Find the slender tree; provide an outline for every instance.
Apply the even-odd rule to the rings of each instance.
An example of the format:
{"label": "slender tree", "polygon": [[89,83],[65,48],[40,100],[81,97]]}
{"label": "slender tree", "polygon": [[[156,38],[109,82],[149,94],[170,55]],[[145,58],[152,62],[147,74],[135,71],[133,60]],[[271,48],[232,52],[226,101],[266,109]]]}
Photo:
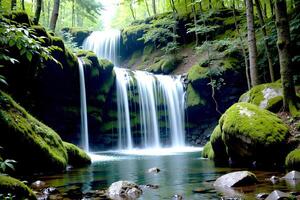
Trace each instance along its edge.
{"label": "slender tree", "polygon": [[238,37],[240,41],[240,46],[241,44],[242,51],[244,58],[245,67],[245,71],[247,82],[248,89],[250,90],[251,86],[251,83],[249,73],[249,64],[248,62],[246,50],[244,46],[244,42],[241,34],[239,26],[237,21],[235,7],[235,0],[233,0],[232,4],[233,8],[233,13],[235,25],[236,30]]}
{"label": "slender tree", "polygon": [[152,4],[153,14],[156,15],[157,14],[156,9],[156,0],[152,0]]}
{"label": "slender tree", "polygon": [[26,1],[22,0],[21,1],[22,10],[25,10],[25,2]]}
{"label": "slender tree", "polygon": [[15,0],[11,0],[11,10],[17,9],[16,8],[17,4],[17,1]]}
{"label": "slender tree", "polygon": [[[195,1],[193,0],[191,0],[191,6],[193,15],[194,23],[195,28],[198,27],[197,19],[197,15],[195,5]],[[199,44],[199,39],[197,31],[195,31],[195,39],[196,41],[195,42],[197,47]]]}
{"label": "slender tree", "polygon": [[53,31],[55,31],[56,26],[59,14],[60,0],[54,0],[54,2],[52,14],[50,22],[50,29]]}
{"label": "slender tree", "polygon": [[273,0],[269,0],[269,4],[272,18],[274,15],[274,7]]}
{"label": "slender tree", "polygon": [[147,0],[144,0],[144,4],[145,3],[148,15],[151,16],[151,15],[149,7]]}
{"label": "slender tree", "polygon": [[257,67],[257,52],[256,39],[254,25],[253,3],[253,0],[245,0],[246,4],[247,24],[248,40],[249,56],[250,70],[251,86],[254,86],[259,84],[258,72]]}
{"label": "slender tree", "polygon": [[37,0],[36,3],[36,7],[34,19],[34,24],[36,24],[36,26],[39,22],[40,17],[41,13],[42,5],[42,0]]}
{"label": "slender tree", "polygon": [[264,37],[264,44],[266,52],[268,62],[270,77],[272,82],[276,81],[275,80],[275,74],[274,72],[271,52],[267,39],[267,32],[264,19],[263,13],[261,7],[260,1],[259,0],[255,0],[255,2],[260,23],[262,32]]}
{"label": "slender tree", "polygon": [[293,114],[295,110],[295,99],[296,97],[294,84],[293,79],[293,72],[291,59],[290,46],[290,34],[288,18],[287,13],[287,9],[285,0],[275,0],[275,4],[276,26],[278,39],[277,42],[277,46],[279,54],[280,67],[280,71],[283,90],[283,106],[285,111],[289,111]]}

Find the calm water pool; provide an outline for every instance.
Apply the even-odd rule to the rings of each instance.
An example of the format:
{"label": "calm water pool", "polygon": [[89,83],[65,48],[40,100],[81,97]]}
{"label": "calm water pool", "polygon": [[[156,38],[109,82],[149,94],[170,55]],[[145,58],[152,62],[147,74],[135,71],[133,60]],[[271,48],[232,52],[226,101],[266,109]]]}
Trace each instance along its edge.
{"label": "calm water pool", "polygon": [[[176,152],[168,153],[162,151],[143,153],[136,152],[103,152],[92,158],[99,161],[94,161],[92,165],[86,168],[76,169],[72,169],[62,174],[50,176],[39,177],[39,179],[45,181],[51,186],[58,188],[61,192],[65,192],[69,190],[76,189],[80,190],[84,193],[94,190],[103,189],[107,189],[113,182],[121,180],[128,180],[136,183],[140,185],[144,185],[148,184],[159,185],[159,189],[146,189],[140,199],[146,200],[167,199],[172,199],[173,194],[180,194],[186,199],[190,200],[203,199],[218,199],[223,195],[231,195],[232,192],[234,196],[240,195],[245,199],[255,199],[256,194],[262,192],[270,192],[275,189],[279,189],[283,191],[300,191],[300,184],[281,182],[274,185],[270,181],[264,180],[274,175],[282,176],[284,173],[267,171],[253,171],[261,183],[253,187],[242,188],[237,190],[228,190],[224,193],[215,190],[212,186],[213,180],[225,173],[239,169],[220,168],[216,167],[213,162],[205,159],[201,159],[199,151],[193,152],[192,151],[181,153]],[[162,171],[157,174],[148,173],[147,170],[153,167],[158,167]],[[192,193],[195,188],[210,189],[207,193]]]}

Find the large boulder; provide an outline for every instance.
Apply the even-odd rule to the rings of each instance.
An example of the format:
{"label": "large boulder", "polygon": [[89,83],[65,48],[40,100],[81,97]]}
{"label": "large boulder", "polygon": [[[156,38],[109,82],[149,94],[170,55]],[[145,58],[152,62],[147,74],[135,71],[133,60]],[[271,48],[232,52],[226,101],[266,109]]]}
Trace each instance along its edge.
{"label": "large boulder", "polygon": [[232,172],[224,175],[218,178],[214,183],[214,187],[239,187],[253,185],[258,182],[257,178],[256,178],[255,174],[252,173],[248,171],[239,171],[235,172]]}
{"label": "large boulder", "polygon": [[[9,194],[11,194],[13,195],[15,199],[26,199],[33,200],[37,199],[35,195],[31,189],[22,182],[14,178],[0,174],[0,194],[4,195],[4,197]],[[0,198],[1,199],[2,199],[1,195]],[[3,198],[3,199],[7,199],[6,198]],[[7,198],[8,199],[10,199],[11,198]]]}
{"label": "large boulder", "polygon": [[285,164],[287,168],[291,169],[295,169],[300,170],[300,149],[296,149],[292,151],[287,155],[287,156],[285,160]]}
{"label": "large boulder", "polygon": [[246,102],[254,104],[260,107],[261,108],[269,110],[273,112],[277,112],[282,107],[283,99],[282,88],[281,84],[276,82],[277,83],[268,83],[255,86],[250,90],[242,95],[239,100],[241,102]]}
{"label": "large boulder", "polygon": [[219,125],[218,126],[217,125],[212,133],[210,138],[210,142],[212,147],[212,151],[215,152],[214,155],[213,159],[215,160],[219,160],[221,161],[229,159],[226,151],[226,147],[222,139],[222,132]]}
{"label": "large boulder", "polygon": [[60,171],[65,169],[67,164],[68,158],[67,153],[64,147],[61,139],[57,133],[47,126],[39,121],[28,113],[8,95],[0,91],[0,144],[3,148],[3,157],[11,158],[17,161],[16,168],[19,170],[26,170],[27,172],[36,171]]}
{"label": "large boulder", "polygon": [[138,198],[142,195],[142,191],[140,187],[136,184],[132,182],[126,181],[119,181],[111,184],[111,185],[108,189],[108,194],[109,198],[114,199],[120,200],[123,199],[129,199],[129,200]]}
{"label": "large boulder", "polygon": [[78,167],[83,166],[91,164],[91,159],[87,153],[81,149],[79,148],[75,145],[67,142],[63,142],[63,144],[67,151],[68,157],[68,164],[73,165],[71,166]]}
{"label": "large boulder", "polygon": [[285,155],[286,155],[287,139],[289,135],[289,130],[287,125],[274,114],[255,105],[247,103],[236,103],[228,109],[220,119],[219,121],[219,125],[222,132],[222,139],[226,147],[228,155],[232,160],[232,161],[241,163],[246,162],[252,162],[256,161],[259,163],[268,164],[272,164],[275,162],[282,162]]}

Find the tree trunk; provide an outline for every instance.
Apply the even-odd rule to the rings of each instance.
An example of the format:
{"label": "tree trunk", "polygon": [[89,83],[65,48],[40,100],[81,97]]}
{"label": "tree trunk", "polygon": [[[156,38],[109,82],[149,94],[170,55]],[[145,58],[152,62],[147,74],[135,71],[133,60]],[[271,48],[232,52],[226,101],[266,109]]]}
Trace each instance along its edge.
{"label": "tree trunk", "polygon": [[188,9],[187,0],[185,0],[185,7],[186,13],[188,13]]}
{"label": "tree trunk", "polygon": [[244,57],[245,71],[247,82],[248,89],[249,91],[251,87],[251,83],[249,73],[249,65],[247,57],[246,48],[245,50],[243,39],[241,34],[240,31],[237,21],[235,9],[235,0],[233,0],[233,14],[234,18],[235,26],[237,32],[238,38],[239,36],[240,43],[242,50],[243,55]]}
{"label": "tree trunk", "polygon": [[280,68],[281,78],[283,90],[283,106],[285,111],[289,111],[292,113],[295,109],[295,99],[296,97],[294,84],[293,79],[293,72],[291,59],[290,46],[290,32],[285,0],[275,0],[275,4],[276,26],[278,39],[277,42],[277,46],[279,54]]}
{"label": "tree trunk", "polygon": [[[193,0],[192,1],[191,3],[193,4],[191,5],[193,16],[195,29],[198,25],[197,22],[197,16],[195,6],[195,1]],[[199,41],[198,34],[195,30],[195,39],[196,41],[195,42],[197,47],[199,45]]]}
{"label": "tree trunk", "polygon": [[273,82],[275,81],[275,77],[273,65],[271,56],[271,52],[270,48],[268,44],[267,37],[267,33],[266,29],[263,15],[261,7],[260,2],[259,0],[255,0],[256,8],[257,8],[257,12],[258,14],[261,27],[264,38],[264,44],[267,56],[268,63],[270,76],[271,80],[271,82]]}
{"label": "tree trunk", "polygon": [[17,1],[15,0],[11,0],[11,10],[15,10],[16,9]]}
{"label": "tree trunk", "polygon": [[251,82],[251,86],[254,86],[259,84],[258,72],[257,67],[257,50],[255,33],[254,24],[253,5],[253,1],[251,0],[246,0],[246,7],[247,21],[248,41],[249,54],[250,72]]}
{"label": "tree trunk", "polygon": [[60,1],[61,0],[54,0],[54,2],[52,14],[50,22],[50,31],[51,29],[54,33],[56,26],[57,22],[59,13]]}
{"label": "tree trunk", "polygon": [[41,12],[42,4],[42,0],[37,0],[36,3],[36,7],[34,21],[33,21],[36,26],[39,22]]}
{"label": "tree trunk", "polygon": [[150,18],[151,15],[149,7],[147,0],[144,0],[144,4],[145,3],[148,15]]}
{"label": "tree trunk", "polygon": [[271,14],[272,18],[274,15],[274,9],[273,0],[269,0],[269,2]]}
{"label": "tree trunk", "polygon": [[132,16],[135,21],[136,19],[134,9],[132,5],[132,2],[130,2],[130,5],[129,5]]}
{"label": "tree trunk", "polygon": [[25,10],[25,2],[26,1],[22,0],[21,1],[22,10]]}
{"label": "tree trunk", "polygon": [[76,26],[75,25],[75,0],[72,0],[72,27]]}
{"label": "tree trunk", "polygon": [[152,4],[153,14],[156,15],[157,14],[156,11],[156,0],[152,0]]}
{"label": "tree trunk", "polygon": [[212,9],[212,4],[211,0],[209,0],[209,9]]}

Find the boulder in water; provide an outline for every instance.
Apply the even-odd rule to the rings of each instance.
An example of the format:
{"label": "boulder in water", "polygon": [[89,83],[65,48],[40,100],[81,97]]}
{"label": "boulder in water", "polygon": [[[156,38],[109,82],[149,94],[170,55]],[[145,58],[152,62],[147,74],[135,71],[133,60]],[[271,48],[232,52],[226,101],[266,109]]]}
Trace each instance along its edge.
{"label": "boulder in water", "polygon": [[256,199],[261,200],[263,200],[267,198],[269,194],[267,193],[260,193],[256,195]]}
{"label": "boulder in water", "polygon": [[269,194],[269,196],[264,200],[279,200],[288,199],[292,199],[290,195],[288,193],[284,193],[284,192],[278,190],[274,190],[273,192]]}
{"label": "boulder in water", "polygon": [[108,194],[109,198],[117,200],[123,200],[121,199],[131,200],[139,198],[142,194],[142,191],[140,187],[136,184],[132,182],[126,181],[119,181],[111,184],[111,185],[108,189]]}
{"label": "boulder in water", "polygon": [[161,170],[159,168],[155,167],[148,169],[148,173],[159,173]]}
{"label": "boulder in water", "polygon": [[43,181],[38,180],[36,181],[31,184],[31,188],[36,189],[34,190],[39,190],[45,188],[46,187],[46,183]]}
{"label": "boulder in water", "polygon": [[300,180],[300,172],[293,170],[295,171],[292,171],[288,173],[283,177],[282,178],[286,180]]}
{"label": "boulder in water", "polygon": [[215,181],[213,185],[216,187],[239,187],[253,185],[258,182],[258,181],[255,175],[252,173],[248,171],[239,171],[235,172],[232,172],[224,175],[220,177]]}
{"label": "boulder in water", "polygon": [[285,163],[286,167],[290,169],[300,169],[300,149],[298,148],[292,151],[286,156]]}

